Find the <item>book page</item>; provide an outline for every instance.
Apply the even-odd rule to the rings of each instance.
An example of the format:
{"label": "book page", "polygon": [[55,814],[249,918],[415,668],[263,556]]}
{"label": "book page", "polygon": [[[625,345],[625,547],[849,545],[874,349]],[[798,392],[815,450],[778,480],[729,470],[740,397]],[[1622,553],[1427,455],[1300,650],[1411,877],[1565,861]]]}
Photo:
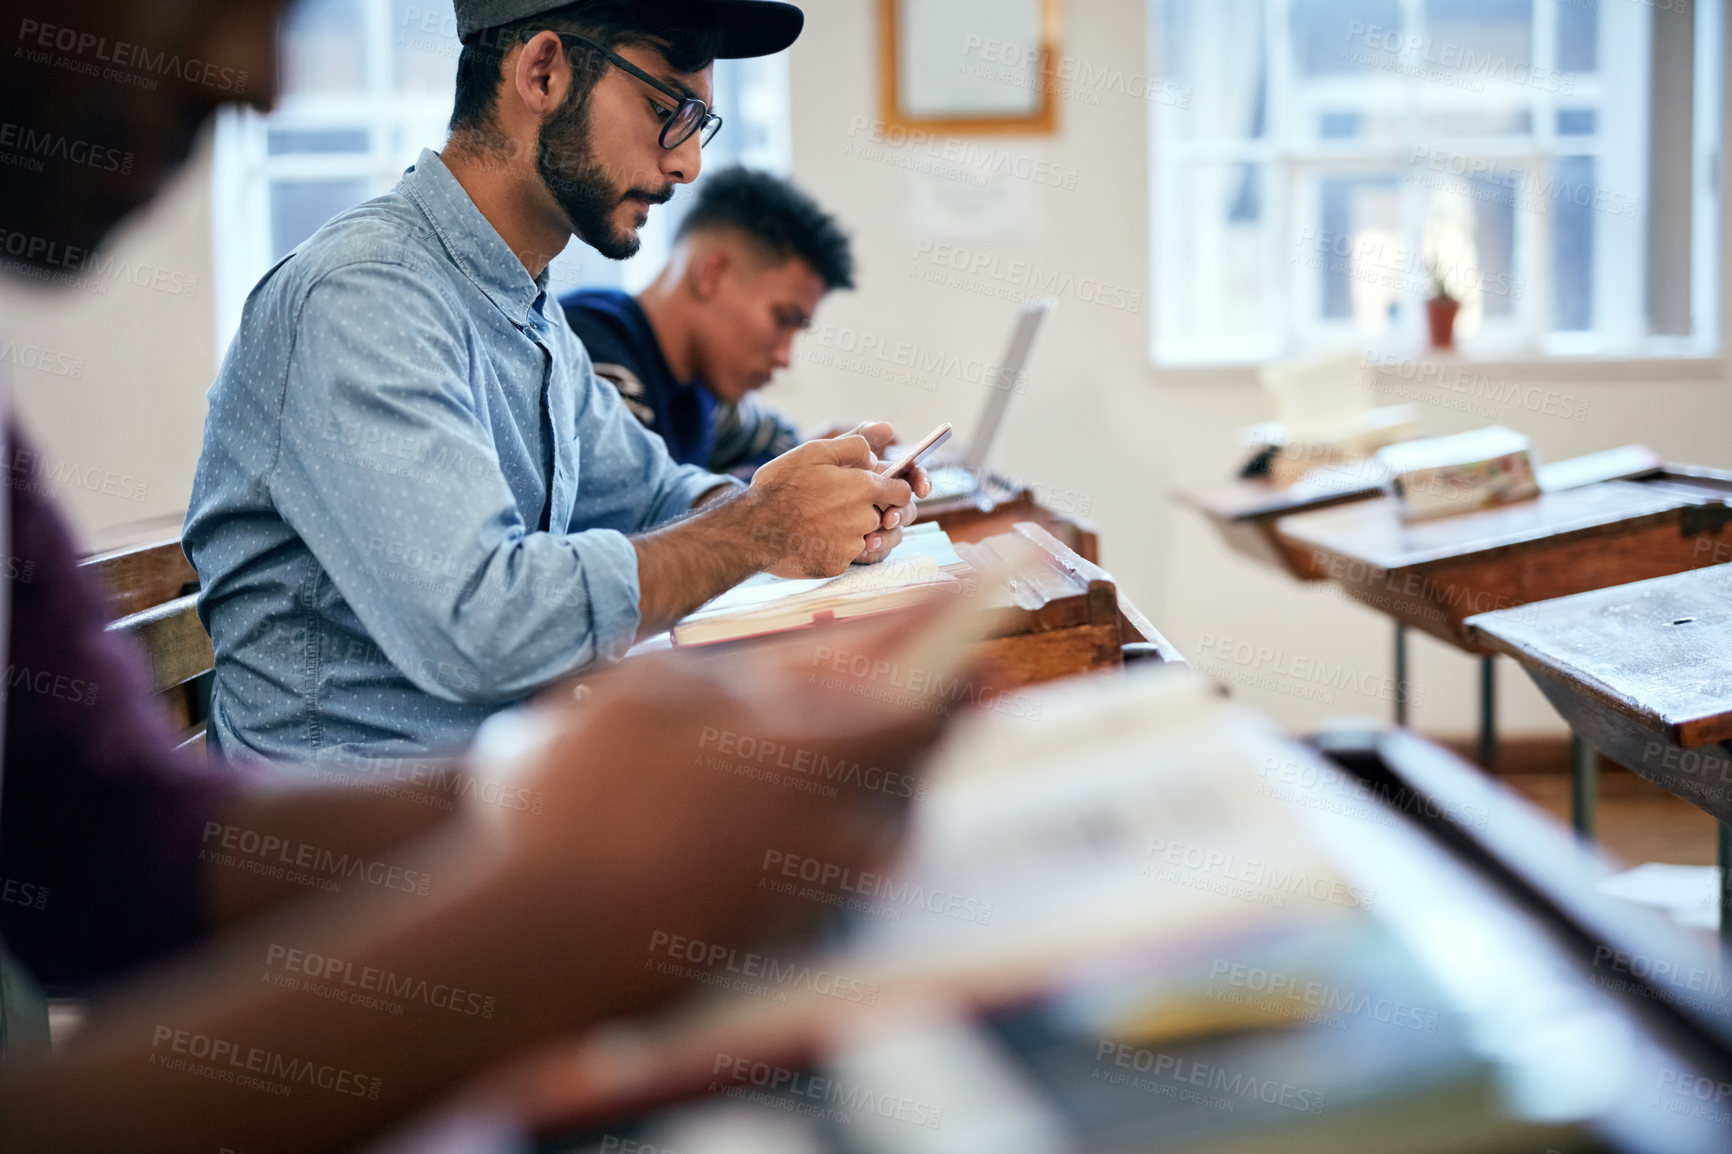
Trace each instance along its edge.
{"label": "book page", "polygon": [[943,570],[958,568],[964,564],[946,533],[935,523],[917,524],[905,531],[904,539],[879,565],[855,566],[835,578],[791,579],[760,572],[697,609],[686,620],[755,611],[823,591],[825,595],[847,596],[913,584],[928,584],[944,579]]}

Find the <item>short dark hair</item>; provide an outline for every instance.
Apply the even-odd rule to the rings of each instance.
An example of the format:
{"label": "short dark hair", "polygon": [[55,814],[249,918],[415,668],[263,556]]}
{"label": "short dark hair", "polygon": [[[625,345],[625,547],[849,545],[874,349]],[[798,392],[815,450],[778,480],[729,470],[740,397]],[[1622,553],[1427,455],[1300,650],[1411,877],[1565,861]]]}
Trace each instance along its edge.
{"label": "short dark hair", "polygon": [[[582,0],[520,21],[478,31],[464,41],[458,62],[451,132],[483,128],[493,115],[501,82],[500,67],[510,50],[544,30],[579,34],[614,52],[622,46],[649,47],[661,52],[675,70],[684,73],[696,73],[714,63],[723,40],[713,7],[693,0]],[[583,99],[599,80],[607,65],[593,53],[568,52],[576,75],[572,99]]]}
{"label": "short dark hair", "polygon": [[778,261],[798,257],[818,274],[829,290],[854,288],[854,262],[849,239],[837,221],[796,185],[769,173],[736,166],[713,173],[698,186],[695,202],[679,224],[677,239],[703,231],[736,230]]}

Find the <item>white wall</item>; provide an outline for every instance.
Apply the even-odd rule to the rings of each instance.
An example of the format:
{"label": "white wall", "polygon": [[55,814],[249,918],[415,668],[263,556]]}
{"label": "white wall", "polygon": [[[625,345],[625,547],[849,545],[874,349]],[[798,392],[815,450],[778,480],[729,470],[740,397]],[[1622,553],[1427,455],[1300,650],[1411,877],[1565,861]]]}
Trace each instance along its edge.
{"label": "white wall", "polygon": [[[1099,104],[1067,103],[1055,137],[984,139],[1017,157],[1049,162],[1071,189],[1001,175],[979,189],[903,167],[945,161],[908,148],[858,156],[871,139],[855,127],[876,117],[876,0],[826,0],[808,5],[808,30],[793,52],[793,156],[796,176],[851,226],[861,265],[860,289],[827,302],[794,370],[768,396],[812,426],[872,415],[920,432],[944,418],[970,428],[983,393],[964,378],[967,360],[995,360],[1012,324],[1012,303],[913,279],[919,243],[942,243],[1139,293],[1148,289],[1147,104],[1121,93],[1101,92]],[[1180,648],[1194,649],[1203,635],[1249,638],[1293,656],[1323,659],[1376,677],[1389,670],[1389,625],[1384,617],[1318,587],[1306,588],[1225,550],[1198,516],[1173,505],[1174,486],[1228,475],[1236,460],[1236,430],[1268,415],[1249,373],[1158,374],[1147,362],[1148,301],[1134,313],[1080,300],[1067,295],[1033,362],[1031,390],[1017,399],[998,464],[1053,491],[1052,503],[1087,509],[1102,527],[1104,560],[1133,597]],[[117,245],[117,257],[201,278],[197,300],[117,283],[104,296],[62,291],[50,297],[9,288],[0,294],[0,340],[27,341],[87,358],[82,382],[15,367],[12,374],[26,425],[51,457],[148,482],[143,501],[63,486],[63,500],[84,533],[184,507],[199,445],[206,389],[214,372],[208,163],[201,163]],[[1667,366],[1637,364],[1593,371],[1593,381],[1554,365],[1519,372],[1591,404],[1584,424],[1510,411],[1505,420],[1530,434],[1547,460],[1640,439],[1671,459],[1732,467],[1732,399],[1723,364],[1695,365],[1696,379],[1675,379]],[[1144,70],[1143,0],[1066,0],[1065,50],[1099,69]],[[1467,658],[1421,637],[1414,648],[1415,720],[1431,733],[1466,734],[1474,727],[1475,667]],[[820,363],[844,331],[961,362],[954,375],[926,374],[931,391]],[[1296,725],[1343,713],[1388,714],[1385,700],[1338,693],[1332,704],[1246,687],[1238,696]],[[1504,732],[1561,732],[1554,713],[1507,665],[1501,683]],[[1429,408],[1431,426],[1443,432],[1477,421]]]}
{"label": "white wall", "polygon": [[115,526],[185,510],[201,441],[206,391],[215,373],[209,151],[204,150],[163,196],[124,229],[107,248],[98,271],[75,288],[21,288],[0,277],[0,348],[50,350],[49,364],[81,375],[30,368],[8,356],[0,372],[9,372],[23,429],[41,452],[52,491],[86,541]]}

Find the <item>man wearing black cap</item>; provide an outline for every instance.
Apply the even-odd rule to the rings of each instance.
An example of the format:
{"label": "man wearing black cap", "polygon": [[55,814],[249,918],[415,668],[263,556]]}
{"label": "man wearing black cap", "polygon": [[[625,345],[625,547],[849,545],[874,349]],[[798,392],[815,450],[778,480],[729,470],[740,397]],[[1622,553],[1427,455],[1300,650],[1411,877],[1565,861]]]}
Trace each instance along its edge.
{"label": "man wearing black cap", "polygon": [[807,443],[764,466],[750,487],[675,461],[593,372],[588,355],[547,295],[547,266],[574,234],[612,259],[631,256],[649,211],[698,175],[702,146],[722,125],[709,107],[712,60],[781,51],[799,34],[800,10],[760,0],[458,0],[461,55],[450,141],[441,155],[427,150],[394,191],[337,217],[260,282],[215,386],[184,540],[203,582],[201,608],[218,654],[210,739],[223,754],[305,762],[407,757],[462,748],[486,716],[593,662],[610,659],[756,571],[817,577],[884,556],[912,515],[913,486],[886,477],[864,436]]}

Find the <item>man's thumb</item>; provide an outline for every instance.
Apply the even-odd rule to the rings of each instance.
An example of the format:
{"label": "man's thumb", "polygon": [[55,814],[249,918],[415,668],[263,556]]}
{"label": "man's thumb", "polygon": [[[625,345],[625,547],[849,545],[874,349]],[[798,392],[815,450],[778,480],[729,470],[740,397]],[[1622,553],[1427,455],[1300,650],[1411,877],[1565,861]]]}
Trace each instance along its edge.
{"label": "man's thumb", "polygon": [[872,468],[877,462],[876,456],[866,438],[857,434],[836,438],[827,443],[830,447],[832,463],[839,466],[867,469]]}

